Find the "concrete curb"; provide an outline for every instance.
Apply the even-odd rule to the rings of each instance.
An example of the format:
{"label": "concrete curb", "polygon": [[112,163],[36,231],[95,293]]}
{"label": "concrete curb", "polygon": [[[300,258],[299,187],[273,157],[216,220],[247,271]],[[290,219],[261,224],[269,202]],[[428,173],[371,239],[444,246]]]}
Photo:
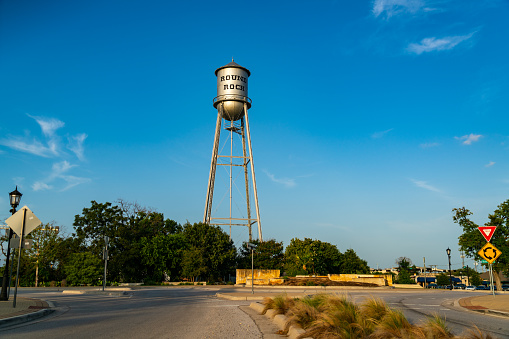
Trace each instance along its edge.
{"label": "concrete curb", "polygon": [[[322,286],[318,285],[312,286],[299,286],[277,285],[256,285],[255,283],[254,289],[256,293],[256,290],[269,289],[283,290],[286,289],[294,289],[317,290],[343,290],[366,289],[394,289],[394,286],[379,286],[375,287],[373,286],[369,287],[365,286]],[[233,286],[237,289],[251,289],[251,286],[245,286],[241,284],[237,284]]]}
{"label": "concrete curb", "polygon": [[[264,314],[267,318],[271,319],[280,330],[283,331],[288,327],[289,319],[284,315],[280,314],[276,314],[275,310],[270,309]],[[288,329],[288,338],[292,339],[296,339],[304,333],[305,333],[305,330],[299,327],[294,325],[290,325]],[[261,314],[263,312],[264,306],[259,303],[254,302],[250,304],[250,308],[254,309],[256,311]],[[312,339],[314,338],[307,337],[306,339]]]}
{"label": "concrete curb", "polygon": [[23,323],[35,320],[46,316],[55,312],[54,305],[52,302],[46,301],[49,307],[50,308],[43,309],[38,311],[20,315],[8,318],[0,319],[0,328],[2,328]]}
{"label": "concrete curb", "polygon": [[226,294],[220,293],[216,293],[216,296],[220,298],[223,298],[229,300],[251,301],[259,301],[264,299],[264,297],[262,296],[254,296],[256,295],[250,296],[234,296]]}
{"label": "concrete curb", "polygon": [[98,290],[63,290],[62,293],[65,294],[94,294],[98,295],[115,296],[123,296],[128,295],[128,291],[132,290],[130,289],[119,289],[117,290],[104,290],[106,291]]}
{"label": "concrete curb", "polygon": [[479,309],[469,308],[468,305],[469,304],[468,300],[473,297],[468,297],[470,298],[462,298],[454,300],[454,307],[456,307],[465,311],[470,312],[468,311],[473,312],[480,313],[488,315],[495,315],[500,316],[509,317],[509,312],[502,311],[493,309],[483,308]]}

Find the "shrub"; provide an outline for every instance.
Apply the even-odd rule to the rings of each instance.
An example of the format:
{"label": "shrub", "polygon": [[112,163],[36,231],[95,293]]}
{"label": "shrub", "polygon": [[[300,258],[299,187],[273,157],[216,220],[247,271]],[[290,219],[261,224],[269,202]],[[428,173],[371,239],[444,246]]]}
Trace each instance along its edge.
{"label": "shrub", "polygon": [[268,309],[272,309],[276,311],[276,314],[286,314],[287,312],[294,303],[294,299],[290,298],[286,295],[279,295],[272,298],[265,298],[263,302],[265,306],[263,310],[262,314],[265,314]]}

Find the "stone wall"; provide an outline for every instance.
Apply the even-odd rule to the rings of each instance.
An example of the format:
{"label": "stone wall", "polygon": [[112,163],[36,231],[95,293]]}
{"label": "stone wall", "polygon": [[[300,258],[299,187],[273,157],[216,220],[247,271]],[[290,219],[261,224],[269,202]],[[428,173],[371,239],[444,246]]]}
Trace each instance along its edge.
{"label": "stone wall", "polygon": [[[254,285],[262,285],[281,284],[282,282],[280,278],[280,270],[256,269],[254,269]],[[252,273],[251,269],[236,269],[236,284],[246,284],[251,285],[251,275]]]}
{"label": "stone wall", "polygon": [[330,280],[335,281],[341,281],[346,282],[350,281],[354,282],[369,283],[375,284],[379,286],[393,286],[392,275],[377,275],[355,274],[329,274],[328,276]]}

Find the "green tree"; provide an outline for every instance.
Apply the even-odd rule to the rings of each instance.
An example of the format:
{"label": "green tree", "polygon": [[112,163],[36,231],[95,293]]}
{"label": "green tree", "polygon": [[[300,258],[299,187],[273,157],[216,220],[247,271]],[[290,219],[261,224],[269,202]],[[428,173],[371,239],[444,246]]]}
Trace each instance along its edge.
{"label": "green tree", "polygon": [[[98,203],[92,200],[90,208],[84,208],[81,215],[76,215],[74,224],[75,232],[72,236],[79,242],[80,246],[101,258],[104,245],[104,236],[109,236],[109,247],[108,280],[124,282],[143,282],[149,275],[156,274],[155,266],[150,273],[149,268],[141,259],[141,254],[144,246],[151,242],[151,238],[182,232],[182,227],[173,220],[165,219],[162,213],[158,213],[142,207],[135,203],[128,203],[120,200],[120,206],[113,206],[110,202]],[[144,244],[141,239],[146,239]]]}
{"label": "green tree", "polygon": [[[258,240],[253,240],[250,242],[258,246],[254,251],[254,267],[260,269],[282,269],[284,261],[284,252],[283,243],[272,239],[261,242]],[[247,246],[247,242],[244,242],[240,250],[238,268],[251,268],[251,250]]]}
{"label": "green tree", "polygon": [[[487,226],[498,226],[490,242],[503,253],[493,264],[493,271],[497,274],[494,274],[497,289],[501,289],[501,282],[498,272],[509,273],[509,244],[507,240],[509,237],[509,199],[498,206],[494,212],[488,216],[489,221],[484,224]],[[478,255],[478,251],[487,243],[477,228],[479,226],[470,219],[472,212],[464,207],[453,209],[453,221],[463,228],[463,232],[459,237],[459,241],[460,249],[464,251],[467,257],[472,257],[479,261],[482,258]]]}
{"label": "green tree", "polygon": [[210,270],[205,259],[206,255],[203,248],[199,248],[193,245],[191,248],[185,250],[183,254],[182,267],[182,274],[187,277],[193,282],[197,280],[201,276],[207,277],[210,276]]}
{"label": "green tree", "polygon": [[313,240],[309,238],[302,240],[297,238],[293,238],[285,250],[285,264],[284,266],[286,274],[292,276],[299,274],[317,274],[321,275],[329,273],[340,273],[342,261],[342,255],[335,245],[317,240]]}
{"label": "green tree", "polygon": [[401,269],[399,272],[399,273],[395,282],[397,284],[413,284],[417,283],[412,279],[410,273],[405,269]]}
{"label": "green tree", "polygon": [[436,278],[437,285],[441,286],[445,285],[449,285],[451,284],[450,279],[450,277],[444,273],[441,273],[437,275]]}
{"label": "green tree", "polygon": [[33,245],[31,249],[27,250],[27,254],[31,257],[34,263],[33,268],[39,286],[46,282],[56,280],[60,280],[57,269],[61,260],[60,256],[61,252],[60,250],[63,239],[56,228],[53,223],[49,223],[36,228],[27,237],[33,239]]}
{"label": "green tree", "polygon": [[357,253],[352,249],[347,249],[342,256],[340,269],[340,273],[345,274],[366,274],[370,273],[369,267],[366,261],[358,257]]}
{"label": "green tree", "polygon": [[477,275],[478,276],[480,275],[473,269],[467,266],[464,268],[458,269],[456,275],[466,276],[470,285],[472,285],[472,277]]}
{"label": "green tree", "polygon": [[412,260],[408,258],[403,256],[398,258],[397,258],[395,262],[398,266],[398,269],[401,270],[403,269],[408,271],[410,270],[412,266]]}
{"label": "green tree", "polygon": [[65,271],[67,275],[67,280],[69,284],[74,285],[86,284],[87,285],[97,285],[102,277],[102,260],[97,257],[94,253],[88,252],[81,253],[73,253],[65,267]]}
{"label": "green tree", "polygon": [[160,235],[150,238],[145,237],[141,239],[141,243],[142,247],[141,252],[142,263],[145,265],[148,272],[148,277],[156,281],[161,281],[165,274],[174,280],[182,275],[182,262],[183,254],[187,248],[187,244],[185,236],[181,233],[177,234]]}
{"label": "green tree", "polygon": [[184,275],[191,278],[201,276],[205,278],[209,281],[215,281],[220,280],[224,277],[235,272],[237,252],[233,242],[225,232],[219,226],[213,226],[203,223],[197,223],[193,224],[187,223],[182,230],[189,248],[183,254],[183,258],[182,267]]}
{"label": "green tree", "polygon": [[481,285],[482,284],[482,280],[479,273],[474,271],[470,277],[469,278],[470,285],[477,286]]}

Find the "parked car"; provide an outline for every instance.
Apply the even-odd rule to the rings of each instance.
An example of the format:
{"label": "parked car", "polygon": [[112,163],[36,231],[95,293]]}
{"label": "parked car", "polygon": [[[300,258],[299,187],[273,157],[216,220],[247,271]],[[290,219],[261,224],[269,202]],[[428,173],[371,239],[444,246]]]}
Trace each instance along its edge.
{"label": "parked car", "polygon": [[466,285],[464,284],[456,284],[454,287],[454,289],[465,289],[466,287]]}
{"label": "parked car", "polygon": [[502,286],[502,290],[505,291],[509,291],[509,284],[503,284]]}
{"label": "parked car", "polygon": [[488,289],[487,287],[483,285],[480,285],[476,287],[476,290],[488,290]]}
{"label": "parked car", "polygon": [[439,288],[438,287],[438,285],[434,283],[429,283],[427,287],[433,289]]}
{"label": "parked car", "polygon": [[469,285],[471,286],[467,286],[466,285],[465,290],[474,290],[477,288],[475,286]]}

